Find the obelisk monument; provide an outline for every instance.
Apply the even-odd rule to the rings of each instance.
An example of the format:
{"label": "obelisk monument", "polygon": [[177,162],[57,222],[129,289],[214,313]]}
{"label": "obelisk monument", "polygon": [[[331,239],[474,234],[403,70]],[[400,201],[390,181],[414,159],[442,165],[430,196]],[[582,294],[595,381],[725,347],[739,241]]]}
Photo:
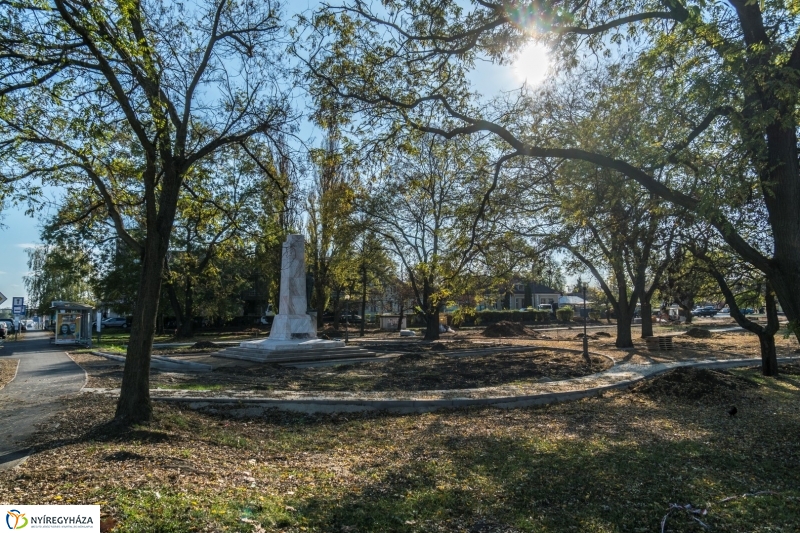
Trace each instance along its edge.
{"label": "obelisk monument", "polygon": [[240,348],[269,352],[288,352],[345,347],[345,342],[316,339],[316,324],[312,316],[307,313],[308,307],[306,287],[306,273],[304,239],[302,235],[293,234],[288,236],[282,247],[281,275],[278,313],[274,318],[269,337],[260,341],[249,341],[240,343]]}
{"label": "obelisk monument", "polygon": [[304,252],[304,239],[302,235],[289,235],[286,241],[282,246],[282,254],[279,305],[279,314],[274,318],[269,337],[273,340],[307,340],[316,338],[316,326],[311,315],[307,314],[308,307],[306,285],[306,270]]}

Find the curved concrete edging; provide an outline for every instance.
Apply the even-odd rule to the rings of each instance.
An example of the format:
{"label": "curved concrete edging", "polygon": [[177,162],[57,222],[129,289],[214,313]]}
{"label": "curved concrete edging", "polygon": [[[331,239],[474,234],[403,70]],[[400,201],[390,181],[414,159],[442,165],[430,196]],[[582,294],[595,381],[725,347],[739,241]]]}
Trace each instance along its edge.
{"label": "curved concrete edging", "polygon": [[[161,356],[151,355],[151,368],[155,368],[161,370],[185,372],[212,372],[212,365],[176,360]],[[122,356],[99,351],[91,351],[90,354],[125,363],[124,362],[126,358]]]}
{"label": "curved concrete edging", "polygon": [[[499,408],[514,408],[548,404],[576,400],[598,395],[609,390],[625,388],[649,377],[653,377],[678,367],[713,368],[730,368],[754,365],[761,362],[760,358],[750,358],[724,361],[704,361],[684,363],[669,363],[649,365],[620,365],[616,367],[619,371],[622,367],[641,368],[639,375],[615,382],[579,390],[559,392],[549,392],[525,395],[481,398],[422,399],[412,400],[382,399],[303,398],[303,399],[200,397],[154,397],[155,401],[182,403],[193,409],[213,409],[217,406],[233,406],[237,408],[229,411],[236,416],[257,416],[270,409],[309,413],[321,413],[383,411],[397,413],[423,413],[445,408],[458,408],[478,406],[491,406]],[[781,363],[797,361],[799,357],[786,357],[777,359]]]}

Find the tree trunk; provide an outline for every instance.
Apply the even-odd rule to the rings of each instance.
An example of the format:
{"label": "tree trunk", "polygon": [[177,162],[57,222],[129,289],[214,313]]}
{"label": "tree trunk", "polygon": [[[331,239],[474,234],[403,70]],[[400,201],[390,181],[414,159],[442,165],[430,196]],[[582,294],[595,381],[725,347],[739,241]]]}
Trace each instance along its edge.
{"label": "tree trunk", "polygon": [[692,323],[692,316],[693,302],[690,302],[689,306],[687,307],[680,303],[678,303],[680,310],[684,311],[684,314],[686,318],[685,323],[686,324],[688,325]]}
{"label": "tree trunk", "polygon": [[621,348],[629,348],[633,347],[632,334],[632,326],[633,316],[636,305],[636,298],[627,299],[627,289],[620,283],[619,295],[615,307],[615,311],[617,315],[617,338],[614,346]]}
{"label": "tree trunk", "polygon": [[629,348],[633,347],[631,322],[633,318],[633,312],[629,309],[626,308],[624,313],[620,306],[615,310],[617,317],[617,336],[615,344],[616,348]]}
{"label": "tree trunk", "polygon": [[397,329],[398,332],[402,330],[402,325],[403,315],[405,310],[403,305],[403,301],[404,300],[400,299],[399,304],[399,317]]}
{"label": "tree trunk", "polygon": [[173,284],[169,282],[166,287],[171,306],[176,317],[176,326],[173,333],[177,336],[181,328],[184,321],[184,317],[183,310]]}
{"label": "tree trunk", "polygon": [[360,337],[363,337],[365,333],[366,309],[367,291],[367,272],[365,264],[362,268],[362,287],[361,310]]}
{"label": "tree trunk", "polygon": [[125,362],[120,395],[117,405],[115,420],[125,424],[133,424],[150,420],[152,416],[152,408],[149,392],[149,377],[152,347],[155,331],[162,279],[163,267],[167,249],[166,240],[160,235],[154,232],[146,240],[138,293],[133,315],[132,327]]}
{"label": "tree trunk", "polygon": [[439,324],[439,308],[437,304],[434,309],[430,309],[430,306],[426,306],[426,311],[425,315],[427,323],[424,339],[432,341],[440,339]]}
{"label": "tree trunk", "polygon": [[193,288],[191,278],[187,277],[185,290],[184,309],[184,319],[179,330],[179,334],[181,337],[188,338],[192,336],[193,332]]}
{"label": "tree trunk", "polygon": [[641,306],[641,338],[649,337],[653,337],[652,309],[652,304],[648,301],[642,301]]}
{"label": "tree trunk", "polygon": [[774,334],[767,332],[757,334],[758,335],[760,346],[762,362],[762,374],[765,376],[778,376],[778,367]]}
{"label": "tree trunk", "polygon": [[318,274],[315,280],[314,290],[315,296],[315,305],[317,312],[317,328],[321,330],[324,326],[324,322],[323,315],[327,307],[327,303],[325,300],[325,289]]}

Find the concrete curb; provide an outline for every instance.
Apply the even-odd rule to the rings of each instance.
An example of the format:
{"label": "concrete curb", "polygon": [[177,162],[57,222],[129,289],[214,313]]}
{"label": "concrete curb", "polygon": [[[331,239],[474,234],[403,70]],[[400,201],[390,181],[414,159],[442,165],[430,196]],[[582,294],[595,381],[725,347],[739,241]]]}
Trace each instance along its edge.
{"label": "concrete curb", "polygon": [[[151,358],[151,368],[155,368],[161,370],[181,372],[212,372],[212,366],[206,364],[183,361],[172,359],[166,357],[153,355]],[[124,362],[126,357],[99,351],[91,351],[90,354],[106,358],[110,360]]]}
{"label": "concrete curb", "polygon": [[[684,363],[663,363],[648,365],[621,364],[594,376],[617,374],[633,374],[633,377],[624,378],[614,382],[578,390],[555,392],[546,392],[515,396],[500,396],[480,398],[397,399],[337,398],[313,397],[294,399],[267,398],[201,397],[182,396],[170,397],[152,397],[154,401],[186,404],[188,408],[214,411],[221,407],[226,407],[226,413],[244,417],[259,416],[271,409],[307,413],[326,413],[380,411],[403,414],[431,412],[439,409],[490,406],[506,409],[548,404],[576,400],[599,395],[610,390],[627,388],[645,379],[659,375],[678,367],[711,368],[730,368],[748,366],[761,363],[760,357],[720,361],[709,360]],[[787,363],[800,360],[800,356],[778,358],[778,363]]]}

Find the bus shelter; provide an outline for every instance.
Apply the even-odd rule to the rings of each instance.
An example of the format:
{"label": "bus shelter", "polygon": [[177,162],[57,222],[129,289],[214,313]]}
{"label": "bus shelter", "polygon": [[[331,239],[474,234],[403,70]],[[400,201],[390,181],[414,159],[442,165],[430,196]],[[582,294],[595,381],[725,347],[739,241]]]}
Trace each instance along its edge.
{"label": "bus shelter", "polygon": [[54,344],[79,344],[91,346],[91,315],[94,308],[89,305],[77,303],[61,301],[53,301],[50,309],[53,315],[52,323],[55,327],[55,331]]}

